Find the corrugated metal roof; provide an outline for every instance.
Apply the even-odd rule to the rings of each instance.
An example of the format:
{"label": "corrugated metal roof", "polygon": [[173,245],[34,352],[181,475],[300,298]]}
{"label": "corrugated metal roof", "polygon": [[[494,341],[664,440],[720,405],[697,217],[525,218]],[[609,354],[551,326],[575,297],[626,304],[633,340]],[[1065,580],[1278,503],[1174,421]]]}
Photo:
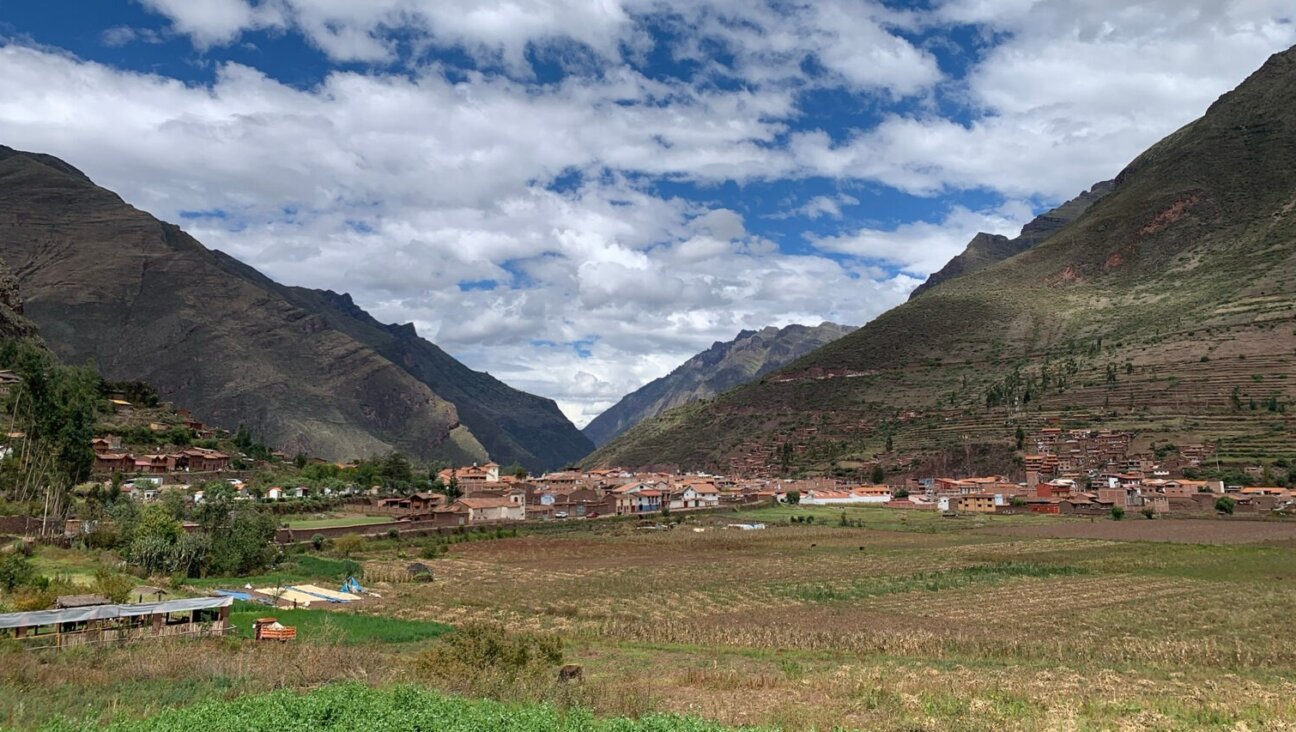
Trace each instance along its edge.
{"label": "corrugated metal roof", "polygon": [[0,629],[43,626],[59,623],[99,620],[218,608],[230,606],[234,599],[229,597],[204,597],[151,603],[113,605],[103,605],[70,609],[0,614]]}

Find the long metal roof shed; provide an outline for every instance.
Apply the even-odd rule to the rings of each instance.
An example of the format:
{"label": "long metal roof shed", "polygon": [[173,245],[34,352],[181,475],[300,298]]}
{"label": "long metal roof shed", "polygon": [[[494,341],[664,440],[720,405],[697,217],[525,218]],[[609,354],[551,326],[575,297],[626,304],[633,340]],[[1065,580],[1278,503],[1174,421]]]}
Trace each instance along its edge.
{"label": "long metal roof shed", "polygon": [[229,607],[233,602],[233,597],[204,597],[149,603],[92,606],[66,609],[0,614],[0,629],[26,628],[65,623],[152,615]]}

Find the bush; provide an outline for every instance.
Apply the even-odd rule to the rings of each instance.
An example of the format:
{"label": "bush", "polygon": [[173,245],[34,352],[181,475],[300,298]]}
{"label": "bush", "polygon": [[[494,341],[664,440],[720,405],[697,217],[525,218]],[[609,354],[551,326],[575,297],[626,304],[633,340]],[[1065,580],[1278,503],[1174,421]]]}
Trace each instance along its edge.
{"label": "bush", "polygon": [[1236,506],[1236,501],[1228,496],[1221,496],[1215,503],[1215,509],[1219,514],[1231,515],[1233,514]]}
{"label": "bush", "polygon": [[363,537],[357,534],[347,534],[337,538],[334,542],[334,549],[343,557],[348,558],[353,554],[361,550],[364,543]]}
{"label": "bush", "polygon": [[1142,509],[1142,515],[1147,519],[1151,519],[1155,518],[1155,511],[1150,507],[1146,507]]}
{"label": "bush", "polygon": [[548,634],[508,632],[503,626],[487,623],[472,623],[461,627],[417,659],[416,668],[420,675],[441,685],[459,685],[458,690],[472,689],[481,681],[515,681],[521,679],[548,679],[556,667],[563,663],[563,645],[560,637]]}
{"label": "bush", "polygon": [[322,534],[316,533],[311,539],[311,545],[316,551],[320,551],[325,547],[327,540]]}
{"label": "bush", "polygon": [[35,569],[24,554],[15,551],[0,558],[0,589],[11,592],[21,587],[26,587],[34,583],[38,576]]}
{"label": "bush", "polygon": [[1113,506],[1110,511],[1110,516],[1112,520],[1119,521],[1123,519],[1125,515],[1125,509],[1120,506]]}
{"label": "bush", "polygon": [[130,592],[135,586],[134,578],[112,572],[103,567],[95,571],[94,588],[95,592],[118,604],[126,602],[129,598]]}

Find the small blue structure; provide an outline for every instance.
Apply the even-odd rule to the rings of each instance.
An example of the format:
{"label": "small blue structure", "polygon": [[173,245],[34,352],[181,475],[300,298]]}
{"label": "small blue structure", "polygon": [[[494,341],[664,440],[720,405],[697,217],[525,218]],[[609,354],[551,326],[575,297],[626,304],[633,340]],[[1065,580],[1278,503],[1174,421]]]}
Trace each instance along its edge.
{"label": "small blue structure", "polygon": [[354,594],[360,594],[364,592],[363,588],[359,583],[354,576],[349,576],[341,587],[339,591]]}

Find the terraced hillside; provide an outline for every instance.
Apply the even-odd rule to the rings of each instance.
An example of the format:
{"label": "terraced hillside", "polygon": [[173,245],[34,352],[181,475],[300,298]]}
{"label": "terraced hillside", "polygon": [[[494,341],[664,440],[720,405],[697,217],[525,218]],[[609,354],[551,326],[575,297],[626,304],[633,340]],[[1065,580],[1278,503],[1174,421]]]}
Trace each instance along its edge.
{"label": "terraced hillside", "polygon": [[1295,49],[1276,55],[1236,90],[1216,101],[1203,118],[1176,132],[1136,159],[1115,180],[1111,191],[1065,228],[1018,256],[941,283],[864,327],[773,374],[708,402],[682,407],[629,431],[590,458],[588,465],[670,464],[752,472],[831,468],[878,461],[895,466],[952,461],[1010,470],[1012,436],[1019,424],[1137,428],[1141,440],[1218,442],[1220,458],[1241,462],[1296,456],[1295,386],[1296,276],[1296,53]]}

